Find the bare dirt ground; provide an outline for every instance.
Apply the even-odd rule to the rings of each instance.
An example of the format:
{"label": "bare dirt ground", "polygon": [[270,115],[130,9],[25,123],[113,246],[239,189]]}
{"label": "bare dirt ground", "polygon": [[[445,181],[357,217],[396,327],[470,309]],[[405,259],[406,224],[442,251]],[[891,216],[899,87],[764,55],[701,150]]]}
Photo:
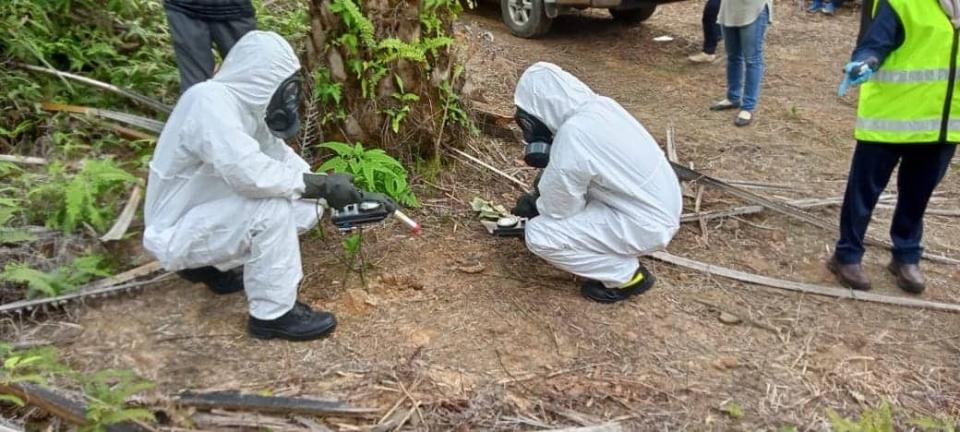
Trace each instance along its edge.
{"label": "bare dirt ground", "polygon": [[[827,407],[851,416],[886,399],[895,406],[902,429],[909,419],[936,414],[960,415],[960,315],[800,295],[716,278],[648,260],[659,281],[655,289],[635,300],[611,306],[590,303],[579,296],[575,279],[538,261],[518,240],[492,239],[473,219],[467,203],[476,195],[510,206],[519,191],[492,173],[468,164],[453,163],[432,187],[421,182],[423,237],[410,239],[397,224],[367,232],[366,255],[374,265],[367,290],[340,262],[339,235],[302,238],[305,276],[300,298],[338,313],[339,327],[333,338],[302,344],[254,341],[245,335],[245,302],[242,295],[220,297],[178,279],[135,295],[101,301],[78,310],[76,324],[25,329],[33,338],[59,334],[68,361],[80,368],[129,367],[158,383],[158,395],[185,389],[225,389],[341,398],[357,405],[388,410],[400,401],[402,413],[420,403],[409,429],[506,430],[585,425],[617,419],[629,430],[775,430],[793,424],[801,430],[825,430]],[[577,75],[598,92],[617,99],[662,141],[669,126],[674,127],[681,160],[720,178],[788,183],[793,189],[760,191],[785,198],[838,196],[842,193],[852,146],[855,97],[838,98],[834,93],[857,31],[858,11],[851,6],[832,18],[803,14],[794,1],[776,1],[775,20],[766,39],[768,70],[755,125],[741,130],[732,126],[732,114],[708,112],[707,106],[724,95],[724,63],[699,66],[685,61],[699,47],[701,2],[689,1],[662,7],[648,23],[634,28],[614,24],[602,10],[561,18],[543,40],[513,39],[499,21],[497,4],[484,4],[464,17],[462,37],[468,43],[474,96],[506,114],[512,113],[512,88],[522,69],[536,61],[553,61]],[[833,285],[822,263],[831,252],[835,234],[767,213],[708,223],[705,234],[697,224],[685,224],[668,251],[707,262],[791,280]],[[521,166],[519,145],[479,136],[465,150],[527,180],[534,174]],[[960,219],[928,216],[925,241],[929,249],[960,257]],[[960,303],[960,269],[924,262],[930,282],[925,298]],[[872,247],[865,258],[878,292],[903,296],[883,269],[888,254]],[[941,187],[937,208],[956,207],[960,190],[956,163]],[[740,203],[717,192],[706,192],[705,207],[722,208]],[[872,231],[885,238],[891,211],[878,209]],[[327,418],[326,426],[347,430],[360,422]],[[744,415],[735,419],[720,409],[735,403]],[[739,316],[739,325],[720,322],[720,313]],[[836,221],[837,208],[819,210],[820,215]],[[661,34],[676,38],[667,44],[652,41]]]}

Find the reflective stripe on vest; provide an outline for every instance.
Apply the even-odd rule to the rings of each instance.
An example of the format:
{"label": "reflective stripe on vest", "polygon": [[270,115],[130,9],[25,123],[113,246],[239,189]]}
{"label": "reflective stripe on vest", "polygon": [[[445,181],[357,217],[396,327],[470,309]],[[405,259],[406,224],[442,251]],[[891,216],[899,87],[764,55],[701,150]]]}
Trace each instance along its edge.
{"label": "reflective stripe on vest", "polygon": [[876,82],[907,83],[912,83],[932,81],[945,81],[949,79],[950,68],[942,69],[904,70],[897,71],[881,69],[876,72],[870,79]]}
{"label": "reflective stripe on vest", "polygon": [[[928,132],[932,131],[939,133],[942,122],[941,118],[926,120],[892,120],[864,119],[862,118],[857,120],[857,128],[867,130],[879,130],[899,132]],[[947,125],[951,129],[960,129],[960,120],[950,119]]]}
{"label": "reflective stripe on vest", "polygon": [[856,138],[862,141],[890,143],[924,143],[939,142],[942,138],[950,142],[960,142],[960,122],[953,119],[960,119],[960,100],[951,83],[951,75],[959,60],[954,48],[956,32],[937,0],[888,0],[904,27],[905,40],[902,45],[888,55],[879,69],[862,87],[860,93]]}

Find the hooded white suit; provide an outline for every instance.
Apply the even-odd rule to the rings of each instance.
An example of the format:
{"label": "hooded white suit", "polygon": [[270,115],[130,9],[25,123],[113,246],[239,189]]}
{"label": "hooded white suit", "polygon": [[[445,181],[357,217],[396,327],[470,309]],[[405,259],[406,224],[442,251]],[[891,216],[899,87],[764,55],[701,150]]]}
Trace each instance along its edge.
{"label": "hooded white suit", "polygon": [[242,37],[230,51],[220,70],[212,79],[193,86],[182,95],[161,134],[151,163],[146,196],[144,246],[170,271],[210,266],[224,270],[243,265],[245,289],[252,317],[265,320],[275,319],[293,307],[302,274],[297,230],[310,229],[318,220],[315,204],[298,200],[305,187],[301,176],[311,168],[281,140],[271,135],[264,119],[269,100],[281,83],[301,67],[289,44],[276,33],[253,31]]}
{"label": "hooded white suit", "polygon": [[526,244],[532,252],[565,271],[602,282],[608,287],[622,287],[633,278],[638,268],[637,257],[665,247],[677,231],[682,207],[682,197],[678,179],[652,136],[614,100],[596,94],[580,80],[553,64],[540,62],[528,68],[520,78],[515,93],[515,105],[542,121],[554,134],[549,160],[539,184],[540,198],[536,201],[540,216],[530,220],[525,231]]}

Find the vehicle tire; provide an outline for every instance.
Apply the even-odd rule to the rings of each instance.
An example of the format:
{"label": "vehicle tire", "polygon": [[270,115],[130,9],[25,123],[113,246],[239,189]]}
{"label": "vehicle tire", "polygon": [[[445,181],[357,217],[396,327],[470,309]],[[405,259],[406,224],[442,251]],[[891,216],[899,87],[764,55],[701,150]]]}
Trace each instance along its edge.
{"label": "vehicle tire", "polygon": [[501,14],[503,22],[507,25],[513,35],[523,38],[535,38],[544,34],[548,31],[552,22],[551,18],[547,17],[544,7],[543,0],[501,0]]}
{"label": "vehicle tire", "polygon": [[645,5],[639,8],[629,9],[610,9],[610,12],[613,18],[618,21],[627,24],[637,24],[647,20],[652,16],[656,9],[656,5]]}

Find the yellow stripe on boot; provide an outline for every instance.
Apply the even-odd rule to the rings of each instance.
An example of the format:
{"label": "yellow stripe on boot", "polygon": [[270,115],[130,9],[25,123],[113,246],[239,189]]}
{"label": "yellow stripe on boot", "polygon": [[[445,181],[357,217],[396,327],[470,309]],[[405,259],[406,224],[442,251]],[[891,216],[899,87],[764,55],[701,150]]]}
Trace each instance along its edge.
{"label": "yellow stripe on boot", "polygon": [[635,285],[642,283],[644,279],[644,275],[643,272],[638,270],[633,278],[625,284],[618,289],[624,289],[633,287]]}

